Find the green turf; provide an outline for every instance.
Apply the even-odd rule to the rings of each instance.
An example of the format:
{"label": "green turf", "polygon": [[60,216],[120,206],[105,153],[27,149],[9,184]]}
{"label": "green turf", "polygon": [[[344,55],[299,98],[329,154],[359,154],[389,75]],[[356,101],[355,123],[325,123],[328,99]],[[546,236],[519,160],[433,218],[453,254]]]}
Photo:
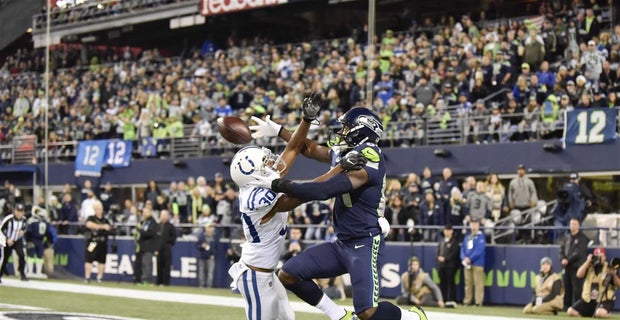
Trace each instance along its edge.
{"label": "green turf", "polygon": [[[0,303],[22,305],[46,308],[52,311],[88,313],[122,316],[145,319],[181,319],[186,320],[199,319],[236,320],[244,318],[243,308],[179,303],[153,302],[139,299],[121,298],[78,293],[68,293],[16,288],[2,287],[0,284]],[[565,313],[555,316],[528,316],[521,313],[522,307],[504,307],[486,306],[484,307],[459,307],[455,309],[444,309],[425,307],[425,310],[459,314],[499,316],[511,317],[519,319],[568,319]],[[100,284],[91,283],[95,286],[99,286],[151,291],[160,291],[199,294],[233,297],[241,297],[225,289],[206,289],[190,287],[168,287],[138,286],[126,283],[105,282]],[[325,315],[296,312],[296,320],[313,320],[326,319]],[[348,306],[352,305],[351,299],[336,302]],[[300,301],[296,296],[289,295],[290,301]],[[68,283],[81,284],[81,281],[58,281]],[[617,312],[611,319],[620,319]],[[0,311],[12,311],[5,309],[0,309]]]}

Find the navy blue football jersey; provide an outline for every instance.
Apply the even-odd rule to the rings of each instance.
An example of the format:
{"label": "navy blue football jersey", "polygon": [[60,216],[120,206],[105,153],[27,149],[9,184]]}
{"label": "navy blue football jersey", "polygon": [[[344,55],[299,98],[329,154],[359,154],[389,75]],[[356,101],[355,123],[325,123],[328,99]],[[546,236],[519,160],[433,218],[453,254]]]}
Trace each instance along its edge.
{"label": "navy blue football jersey", "polygon": [[[378,223],[378,217],[383,216],[386,202],[385,194],[386,180],[386,173],[384,157],[380,149],[377,145],[369,143],[363,143],[352,150],[363,154],[368,160],[364,169],[368,174],[368,182],[359,188],[351,192],[336,197],[334,208],[334,224],[336,233],[339,239],[343,241],[363,237],[376,235],[380,233],[380,229]],[[340,160],[340,152],[333,149],[330,152],[332,159],[332,165],[336,165]]]}

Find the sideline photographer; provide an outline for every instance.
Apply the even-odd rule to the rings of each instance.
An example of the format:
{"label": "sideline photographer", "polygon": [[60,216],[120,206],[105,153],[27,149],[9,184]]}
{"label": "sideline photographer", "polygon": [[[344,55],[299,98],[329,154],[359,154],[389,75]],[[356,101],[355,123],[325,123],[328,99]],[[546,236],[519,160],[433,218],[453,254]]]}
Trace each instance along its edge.
{"label": "sideline photographer", "polygon": [[446,306],[440,288],[433,281],[428,274],[420,266],[420,262],[418,258],[414,256],[409,259],[409,270],[401,275],[402,295],[397,298],[396,302],[400,305],[433,306],[438,306],[442,308]]}
{"label": "sideline photographer", "polygon": [[552,272],[552,260],[548,257],[543,257],[540,262],[540,271],[538,275],[536,275],[535,282],[534,294],[531,302],[524,307],[523,313],[528,314],[545,314],[549,315],[556,314],[563,309],[564,290],[561,277],[556,273]]}
{"label": "sideline photographer", "polygon": [[92,269],[92,264],[95,260],[97,263],[97,282],[101,282],[104,274],[106,259],[108,248],[108,237],[112,231],[112,227],[109,221],[104,216],[103,204],[97,200],[93,205],[94,215],[88,217],[86,221],[85,244],[85,283],[89,283],[90,281]]}
{"label": "sideline photographer", "polygon": [[578,278],[585,278],[581,298],[573,306],[568,309],[567,314],[571,316],[606,318],[610,316],[610,312],[613,308],[615,299],[615,292],[620,285],[620,277],[617,272],[620,265],[620,260],[615,257],[610,265],[606,260],[606,252],[604,248],[599,247],[594,250],[593,254],[589,254],[585,263],[582,264],[577,273]]}

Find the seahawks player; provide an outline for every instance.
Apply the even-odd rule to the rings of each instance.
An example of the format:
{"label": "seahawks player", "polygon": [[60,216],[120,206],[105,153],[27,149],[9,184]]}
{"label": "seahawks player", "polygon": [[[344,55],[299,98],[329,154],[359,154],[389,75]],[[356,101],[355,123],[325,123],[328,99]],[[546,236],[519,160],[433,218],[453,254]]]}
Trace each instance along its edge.
{"label": "seahawks player", "polygon": [[[428,319],[421,308],[413,307],[409,313],[386,301],[379,302],[379,272],[383,259],[383,249],[385,245],[379,220],[383,216],[386,200],[384,195],[386,183],[385,161],[377,144],[383,132],[383,126],[379,117],[367,108],[357,107],[351,109],[338,120],[344,126],[338,133],[340,142],[338,146],[330,148],[320,146],[306,139],[305,156],[334,165],[340,161],[341,157],[353,154],[362,154],[368,161],[362,170],[349,171],[331,176],[328,180],[299,183],[279,178],[269,177],[257,177],[263,186],[269,186],[274,192],[282,192],[306,200],[322,200],[335,197],[334,214],[334,224],[338,241],[319,244],[303,251],[286,262],[279,274],[279,278],[286,288],[311,305],[317,306],[321,304],[322,290],[311,280],[317,278],[329,278],[346,273],[350,274],[353,287],[353,299],[355,311],[361,320]],[[267,119],[249,128],[254,130],[254,137],[278,135],[285,140],[290,140],[291,133]]]}
{"label": "seahawks player", "polygon": [[[246,318],[251,319],[294,319],[294,315],[287,298],[286,291],[274,273],[283,247],[282,243],[287,231],[288,212],[304,201],[278,193],[256,184],[263,179],[274,179],[286,175],[298,154],[306,147],[304,143],[310,124],[317,116],[321,103],[318,94],[313,94],[305,99],[302,107],[303,121],[292,136],[286,148],[281,156],[273,155],[269,149],[256,146],[248,146],[238,151],[233,158],[230,169],[231,177],[240,187],[239,197],[243,228],[247,242],[243,245],[240,261],[231,266],[229,273],[233,279],[231,287],[238,288],[245,300]],[[352,318],[352,313],[337,305],[323,293],[320,298],[322,302],[321,310],[333,320]],[[346,158],[342,165],[337,166],[316,181],[324,180],[347,169],[360,169],[364,162],[364,158],[353,155]]]}

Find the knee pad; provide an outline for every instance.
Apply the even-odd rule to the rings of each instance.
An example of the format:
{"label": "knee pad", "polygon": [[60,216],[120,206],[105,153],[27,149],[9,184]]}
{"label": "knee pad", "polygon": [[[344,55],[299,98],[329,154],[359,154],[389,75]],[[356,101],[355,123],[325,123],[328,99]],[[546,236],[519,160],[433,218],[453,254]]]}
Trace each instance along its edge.
{"label": "knee pad", "polygon": [[379,302],[378,306],[374,314],[367,320],[388,320],[401,319],[401,309],[387,301]]}

